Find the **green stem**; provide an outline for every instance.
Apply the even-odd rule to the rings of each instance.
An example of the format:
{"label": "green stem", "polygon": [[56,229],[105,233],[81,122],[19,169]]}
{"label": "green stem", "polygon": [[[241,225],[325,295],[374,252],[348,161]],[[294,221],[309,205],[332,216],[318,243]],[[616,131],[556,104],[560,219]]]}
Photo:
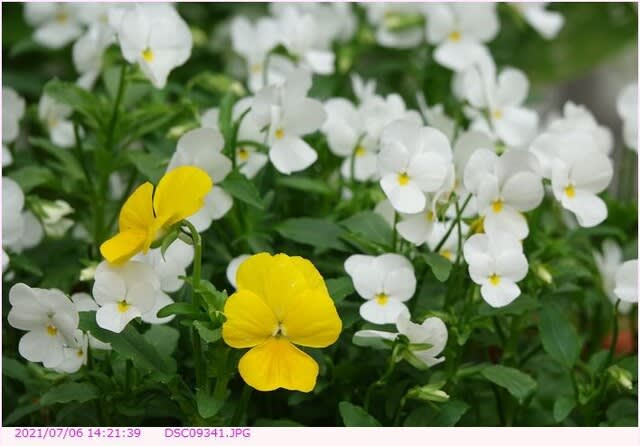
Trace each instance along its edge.
{"label": "green stem", "polygon": [[[433,252],[439,252],[444,244],[445,243],[455,227],[459,224],[458,221],[461,217],[462,211],[463,213],[471,198],[471,194],[469,194],[456,216],[456,219],[452,223],[443,237],[438,244],[434,249]],[[460,253],[457,254],[460,255]]]}
{"label": "green stem", "polygon": [[246,413],[248,405],[252,391],[251,387],[245,384],[238,405],[237,405],[231,420],[231,426],[238,426],[242,424],[241,422],[243,417]]}
{"label": "green stem", "polygon": [[617,344],[619,327],[618,329],[618,309],[621,301],[618,299],[614,307],[613,316],[613,330],[610,348],[609,349],[607,364],[611,365],[614,357]]}
{"label": "green stem", "polygon": [[393,232],[392,235],[392,248],[393,252],[397,252],[397,247],[398,235],[397,226],[399,217],[399,213],[398,212],[394,210]]}
{"label": "green stem", "polygon": [[368,411],[373,391],[376,387],[383,386],[394,371],[399,345],[395,344],[392,350],[387,368],[382,376],[378,380],[374,382],[369,386],[365,395],[364,404],[364,409]]}
{"label": "green stem", "polygon": [[114,150],[113,143],[115,128],[118,118],[118,114],[121,102],[124,95],[125,88],[126,82],[126,77],[127,65],[123,64],[121,69],[119,83],[117,92],[111,117],[109,123],[108,131],[107,148],[112,151]]}
{"label": "green stem", "polygon": [[492,383],[491,385],[494,396],[495,397],[497,410],[501,426],[506,426],[506,423],[504,411],[499,389],[496,385]]}

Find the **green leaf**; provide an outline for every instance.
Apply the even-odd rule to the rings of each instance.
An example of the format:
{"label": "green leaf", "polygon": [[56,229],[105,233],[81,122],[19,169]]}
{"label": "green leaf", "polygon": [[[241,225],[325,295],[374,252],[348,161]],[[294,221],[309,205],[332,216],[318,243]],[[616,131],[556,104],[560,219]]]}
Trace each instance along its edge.
{"label": "green leaf", "polygon": [[564,395],[566,396],[561,396],[554,402],[553,411],[553,417],[556,422],[562,422],[571,412],[575,407],[576,403],[573,396]]}
{"label": "green leaf", "polygon": [[28,383],[31,379],[28,371],[25,365],[19,361],[9,357],[2,356],[2,375],[13,379],[19,381],[24,384]]}
{"label": "green leaf", "polygon": [[495,365],[485,368],[480,372],[484,377],[495,384],[508,390],[514,397],[520,401],[524,400],[528,395],[534,391],[537,385],[535,381],[528,375],[516,369],[499,365]]}
{"label": "green leaf", "polygon": [[223,136],[226,143],[228,143],[231,138],[232,140],[233,128],[233,120],[232,116],[233,112],[233,106],[236,99],[235,95],[232,91],[228,91],[223,97],[220,103],[219,114],[219,123],[220,130]]}
{"label": "green leaf", "polygon": [[129,142],[143,136],[153,132],[164,127],[177,117],[183,110],[179,105],[175,104],[171,106],[164,104],[153,104],[140,109],[133,110],[126,115],[126,119],[119,120],[117,131],[120,139],[125,139]]}
{"label": "green leaf", "polygon": [[388,223],[377,213],[370,211],[363,211],[356,214],[341,222],[342,226],[352,233],[359,235],[369,241],[385,247],[390,247],[392,239],[392,230]]}
{"label": "green leaf", "polygon": [[330,195],[333,193],[330,187],[323,181],[303,176],[289,176],[287,177],[281,177],[277,178],[276,183],[277,185],[286,187],[292,189],[324,195]]}
{"label": "green leaf", "polygon": [[217,399],[211,394],[207,392],[203,389],[198,389],[196,393],[196,403],[198,411],[201,417],[205,418],[209,418],[215,416],[223,406],[225,401],[223,400]]}
{"label": "green leaf", "polygon": [[630,398],[623,398],[615,401],[607,408],[606,415],[611,426],[638,426],[638,401]]}
{"label": "green leaf", "polygon": [[65,176],[73,180],[80,181],[85,179],[83,169],[70,150],[66,150],[56,146],[47,139],[32,137],[29,140],[30,144],[44,150],[58,160],[57,170],[64,173]]}
{"label": "green leaf", "polygon": [[497,308],[492,307],[483,301],[477,310],[479,315],[473,319],[502,315],[520,315],[531,312],[541,307],[537,300],[527,295],[522,295],[506,306]]}
{"label": "green leaf", "polygon": [[168,160],[164,157],[156,153],[148,153],[141,151],[127,151],[127,157],[140,173],[148,180],[154,184],[157,184],[160,179],[164,174],[167,166]]}
{"label": "green leaf", "polygon": [[339,402],[339,409],[343,422],[346,427],[380,427],[381,425],[378,421],[359,406],[354,405],[346,401]]}
{"label": "green leaf", "polygon": [[170,304],[164,307],[158,312],[157,317],[162,318],[167,317],[173,315],[179,315],[190,318],[195,319],[202,317],[202,315],[205,313],[192,303],[184,302],[175,302],[177,303]]}
{"label": "green leaf", "polygon": [[193,325],[197,330],[200,336],[205,342],[212,343],[217,342],[221,337],[221,331],[219,328],[215,329],[208,327],[207,324],[201,321],[194,321]]}
{"label": "green leaf", "polygon": [[342,251],[347,251],[346,245],[340,240],[340,236],[344,234],[344,230],[337,224],[326,219],[302,217],[303,218],[295,218],[286,220],[275,228],[281,236],[287,239],[322,249],[334,249]]}
{"label": "green leaf", "polygon": [[541,340],[545,351],[554,359],[567,368],[572,368],[579,356],[580,344],[577,334],[574,328],[564,315],[564,312],[558,304],[551,301],[546,301],[542,306],[540,313],[539,327]]}
{"label": "green leaf", "polygon": [[433,405],[429,407],[425,406],[418,407],[411,412],[404,422],[404,427],[434,426],[443,427],[448,427],[455,426],[470,407],[467,403],[457,400],[450,400],[441,404]]}
{"label": "green leaf", "polygon": [[47,391],[40,400],[41,405],[44,406],[60,403],[67,403],[72,401],[83,402],[89,401],[98,398],[100,395],[99,389],[95,385],[88,383],[83,383],[69,382],[54,387]]}
{"label": "green leaf", "polygon": [[161,356],[155,347],[148,342],[145,337],[136,331],[134,327],[130,324],[120,333],[116,333],[100,328],[95,321],[95,312],[81,312],[79,328],[85,331],[90,331],[92,335],[102,342],[110,343],[114,351],[131,360],[137,366],[141,368],[151,370],[158,373],[163,382],[169,381],[175,374],[176,366],[175,361],[165,356]]}
{"label": "green leaf", "polygon": [[423,254],[424,261],[429,265],[437,280],[443,282],[447,280],[451,272],[452,267],[452,263],[444,257],[438,253],[430,252],[430,253]]}
{"label": "green leaf", "polygon": [[44,93],[52,98],[59,103],[67,105],[85,117],[88,125],[95,129],[97,129],[104,125],[106,117],[109,116],[106,106],[98,100],[97,96],[81,88],[75,84],[70,82],[64,82],[57,79],[53,79],[46,84],[44,88]]}
{"label": "green leaf", "polygon": [[143,335],[147,342],[155,348],[160,355],[165,356],[171,356],[177,347],[180,334],[178,330],[168,325],[152,325],[150,329]]}
{"label": "green leaf", "polygon": [[330,295],[334,302],[339,302],[343,300],[348,296],[354,293],[355,291],[350,277],[339,277],[341,278],[327,279],[326,284]]}
{"label": "green leaf", "polygon": [[253,426],[258,427],[305,427],[305,426],[296,422],[286,419],[276,419],[258,418],[253,424]]}
{"label": "green leaf", "polygon": [[258,191],[253,183],[243,175],[238,172],[231,172],[220,185],[223,189],[234,197],[258,209],[264,209],[264,205]]}
{"label": "green leaf", "polygon": [[10,253],[10,264],[12,269],[14,269],[26,272],[35,276],[43,276],[43,273],[38,264],[37,264],[28,256],[22,254]]}
{"label": "green leaf", "polygon": [[222,311],[227,298],[228,297],[226,291],[220,291],[209,281],[205,280],[201,280],[198,288],[193,290],[201,296],[202,296],[210,310],[212,309],[215,310]]}
{"label": "green leaf", "polygon": [[48,168],[40,166],[31,166],[23,167],[10,173],[8,176],[18,183],[24,194],[28,193],[34,188],[52,181],[56,179],[54,175]]}
{"label": "green leaf", "polygon": [[2,421],[3,426],[9,426],[14,423],[20,420],[24,417],[28,415],[37,411],[41,410],[42,408],[40,404],[35,403],[31,404],[25,406],[19,407],[7,415],[7,417]]}

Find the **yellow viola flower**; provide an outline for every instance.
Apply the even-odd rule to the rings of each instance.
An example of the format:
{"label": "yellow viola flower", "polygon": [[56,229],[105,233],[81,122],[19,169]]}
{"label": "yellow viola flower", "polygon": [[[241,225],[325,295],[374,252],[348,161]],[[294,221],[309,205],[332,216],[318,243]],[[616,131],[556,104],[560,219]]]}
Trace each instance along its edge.
{"label": "yellow viola flower", "polygon": [[251,348],[240,360],[238,368],[241,376],[248,385],[260,391],[270,391],[280,388],[309,392],[315,387],[319,366],[312,358],[294,345],[316,348],[327,347],[336,341],[342,329],[341,321],[321,275],[310,261],[300,257],[290,257],[284,254],[271,255],[267,253],[259,253],[242,262],[237,274],[237,291],[227,299],[224,310],[226,320],[222,328],[222,335],[225,342],[233,348]]}
{"label": "yellow viola flower", "polygon": [[200,168],[189,166],[183,166],[174,169],[165,174],[155,188],[150,182],[145,182],[134,191],[124,204],[119,214],[119,233],[102,244],[100,248],[101,254],[109,263],[118,264],[124,263],[140,251],[146,253],[154,241],[163,235],[164,231],[174,224],[192,215],[202,208],[205,196],[212,189],[212,182],[208,174]]}

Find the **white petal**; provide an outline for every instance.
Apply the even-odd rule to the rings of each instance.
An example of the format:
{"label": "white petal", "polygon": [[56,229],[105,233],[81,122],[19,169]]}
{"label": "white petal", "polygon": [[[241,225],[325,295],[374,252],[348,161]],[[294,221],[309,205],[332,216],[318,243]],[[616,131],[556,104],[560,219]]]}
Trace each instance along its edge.
{"label": "white petal", "polygon": [[244,175],[249,179],[254,178],[257,174],[264,166],[268,161],[268,156],[265,154],[257,152],[250,152],[249,157],[246,162],[240,163],[240,172]]}
{"label": "white petal", "polygon": [[466,40],[461,40],[457,42],[453,42],[448,40],[436,47],[434,54],[434,59],[440,64],[454,71],[461,71],[467,68],[479,56],[477,55],[483,51],[483,46],[477,42]]}
{"label": "white petal", "polygon": [[509,178],[505,183],[502,189],[504,202],[519,211],[529,211],[539,206],[543,199],[544,195],[544,191],[540,177],[535,174],[528,172],[519,172]]}
{"label": "white petal", "polygon": [[362,298],[369,300],[375,298],[377,294],[382,293],[384,281],[384,271],[376,267],[373,263],[369,265],[364,264],[356,266],[350,275],[352,279],[355,290]]}
{"label": "white petal", "polygon": [[638,262],[636,258],[635,260],[630,260],[623,263],[618,270],[615,277],[615,283],[616,285],[614,291],[615,295],[620,299],[627,302],[638,302]]}
{"label": "white petal", "polygon": [[597,196],[588,192],[576,191],[574,198],[569,198],[565,196],[562,199],[562,203],[565,208],[571,211],[575,214],[579,224],[583,227],[593,227],[603,222],[607,216],[607,208],[603,200]]}
{"label": "white petal", "polygon": [[361,267],[367,268],[372,266],[373,262],[376,257],[367,255],[355,254],[347,258],[344,264],[344,269],[352,278],[358,269]]}
{"label": "white petal", "polygon": [[415,292],[416,286],[416,278],[413,269],[408,269],[404,268],[399,270],[390,271],[385,275],[383,287],[385,294],[391,298],[403,302],[409,300]]}
{"label": "white petal", "polygon": [[101,328],[118,333],[122,332],[128,323],[135,318],[141,316],[142,314],[136,306],[129,306],[125,312],[120,311],[117,303],[108,303],[99,309],[96,314],[96,322]]}
{"label": "white petal", "polygon": [[603,154],[598,152],[594,152],[586,154],[582,161],[575,164],[572,167],[570,176],[574,183],[575,187],[595,194],[603,191],[610,183],[613,176],[613,166],[611,160]]}
{"label": "white petal", "polygon": [[520,147],[530,142],[535,135],[538,124],[538,116],[536,112],[528,109],[517,107],[509,106],[501,109],[501,117],[497,119],[494,117],[493,122],[497,135],[509,146]]}
{"label": "white petal", "polygon": [[487,282],[481,286],[481,294],[484,300],[491,306],[495,308],[503,307],[509,304],[520,295],[520,289],[514,282],[507,279],[502,278],[497,286],[490,284],[492,283]]}
{"label": "white petal", "polygon": [[98,304],[99,305],[104,305],[108,303],[120,302],[126,294],[127,289],[124,281],[118,274],[108,271],[100,272],[96,269],[95,282],[92,291],[93,296]]}
{"label": "white petal", "polygon": [[245,260],[251,256],[247,254],[243,254],[231,260],[226,270],[226,275],[227,279],[231,285],[235,288],[237,288],[236,283],[236,278],[238,269]]}
{"label": "white petal", "polygon": [[127,291],[125,298],[126,302],[135,307],[142,313],[146,313],[155,305],[157,296],[160,294],[157,286],[141,280],[139,283],[128,284]]}
{"label": "white petal", "polygon": [[388,174],[381,179],[380,184],[385,194],[396,211],[403,213],[413,214],[423,211],[426,205],[426,198],[424,194],[417,184],[410,180],[407,184],[401,185],[398,181],[398,174]]}
{"label": "white petal", "polygon": [[514,282],[518,282],[526,277],[528,270],[528,263],[526,258],[523,253],[511,251],[500,253],[496,258],[495,265],[495,273],[501,277],[501,279],[505,278]]}
{"label": "white petal", "polygon": [[464,171],[464,184],[467,190],[473,193],[477,193],[480,183],[485,180],[487,175],[491,174],[495,171],[495,167],[498,162],[498,156],[492,151],[485,148],[479,148],[470,155]]}
{"label": "white petal", "polygon": [[147,312],[143,312],[142,316],[142,320],[147,323],[152,324],[164,324],[169,322],[174,319],[175,315],[171,315],[163,318],[158,318],[157,315],[158,311],[170,304],[174,303],[173,299],[165,293],[159,292],[155,298],[155,303],[153,307]]}
{"label": "white petal", "polygon": [[498,213],[490,211],[485,215],[484,224],[485,232],[490,235],[508,233],[516,237],[517,239],[522,240],[528,236],[529,232],[527,221],[521,213],[505,205],[502,210]]}
{"label": "white petal", "polygon": [[438,154],[431,152],[415,155],[411,160],[407,172],[412,180],[425,192],[434,192],[441,188],[447,176],[448,168],[450,164]]}
{"label": "white petal", "polygon": [[[422,212],[417,214],[411,215],[404,218],[396,226],[398,233],[406,240],[418,246],[419,246],[426,242],[430,237],[434,227],[434,220],[432,215],[427,212]],[[428,218],[430,214],[432,218]]]}
{"label": "white petal", "polygon": [[74,304],[76,309],[80,312],[95,311],[99,308],[92,296],[87,293],[81,292],[71,295],[71,299]]}
{"label": "white petal", "polygon": [[301,171],[312,165],[316,160],[318,156],[315,150],[299,137],[291,136],[285,136],[284,138],[275,141],[269,152],[269,157],[275,168],[280,172],[286,174]]}
{"label": "white petal", "polygon": [[304,55],[304,60],[313,72],[320,74],[332,74],[334,71],[334,66],[335,56],[332,51],[312,50],[308,50]]}
{"label": "white petal", "polygon": [[546,10],[541,7],[525,7],[523,14],[526,21],[544,37],[547,39],[554,39],[564,24],[564,17],[559,12]]}
{"label": "white petal", "polygon": [[498,76],[497,80],[496,101],[502,106],[518,106],[524,102],[528,94],[529,86],[528,80],[525,74],[520,70],[512,68],[505,68]]}
{"label": "white petal", "polygon": [[31,331],[25,334],[19,341],[18,350],[21,356],[32,362],[42,362],[45,367],[52,368],[61,364],[64,359],[63,341],[61,335],[53,336],[49,335],[44,329],[40,331]]}
{"label": "white petal", "polygon": [[361,305],[360,310],[360,314],[362,318],[369,322],[377,324],[395,324],[399,315],[403,312],[408,310],[405,304],[397,300],[389,298],[384,305],[379,304],[376,299],[370,300]]}

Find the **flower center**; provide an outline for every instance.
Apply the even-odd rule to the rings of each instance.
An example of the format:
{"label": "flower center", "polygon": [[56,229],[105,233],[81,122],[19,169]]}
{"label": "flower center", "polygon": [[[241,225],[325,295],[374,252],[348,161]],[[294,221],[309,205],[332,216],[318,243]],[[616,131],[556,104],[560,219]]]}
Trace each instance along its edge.
{"label": "flower center", "polygon": [[475,234],[478,233],[484,233],[484,217],[479,217],[471,223],[470,228],[471,233]]}
{"label": "flower center", "polygon": [[120,313],[124,313],[127,312],[130,306],[131,305],[127,303],[126,300],[121,300],[123,301],[118,302],[118,310]]}
{"label": "flower center", "polygon": [[401,172],[403,173],[398,174],[397,181],[399,185],[404,186],[408,184],[410,179],[409,175],[405,172]]}
{"label": "flower center", "polygon": [[251,64],[249,70],[253,73],[261,73],[263,69],[263,65],[260,63],[254,63],[256,64]]}
{"label": "flower center", "polygon": [[569,198],[573,198],[575,195],[575,189],[573,185],[569,185],[565,187],[564,190],[565,195]]}
{"label": "flower center", "polygon": [[281,127],[276,129],[274,134],[277,139],[281,139],[285,136],[285,132],[284,131]]}
{"label": "flower center", "polygon": [[61,11],[57,11],[55,15],[55,21],[61,24],[63,24],[67,22],[68,18],[68,14],[64,11],[60,10]]}
{"label": "flower center", "polygon": [[451,251],[449,250],[442,250],[440,253],[440,255],[450,261],[454,260],[453,259],[453,255]]}
{"label": "flower center", "polygon": [[489,282],[494,286],[498,286],[501,280],[499,275],[498,277],[498,275],[494,273],[489,278]]}
{"label": "flower center", "polygon": [[76,354],[78,357],[82,357],[84,355],[84,351],[82,349],[78,349],[76,353]]}
{"label": "flower center", "polygon": [[286,332],[282,324],[280,323],[278,323],[278,324],[271,335],[277,338],[278,338],[286,336]]}
{"label": "flower center", "polygon": [[360,157],[366,154],[366,150],[362,145],[358,145],[355,150],[355,156]]}
{"label": "flower center", "polygon": [[498,199],[498,200],[493,201],[491,206],[494,213],[499,213],[502,211],[503,207],[503,203],[502,199]]}
{"label": "flower center", "polygon": [[154,60],[154,54],[153,52],[149,47],[142,52],[142,56],[145,61],[150,63],[151,62]]}
{"label": "flower center", "polygon": [[429,222],[433,222],[435,217],[433,211],[427,211],[425,215],[426,220]]}
{"label": "flower center", "polygon": [[462,37],[460,32],[456,30],[454,30],[449,34],[448,39],[453,42],[457,42],[460,41],[461,37]]}
{"label": "flower center", "polygon": [[492,111],[492,115],[495,120],[498,120],[502,118],[503,114],[502,110],[498,109]]}
{"label": "flower center", "polygon": [[384,293],[380,293],[376,295],[376,300],[378,304],[383,306],[387,304],[389,297]]}
{"label": "flower center", "polygon": [[238,149],[237,154],[238,158],[243,161],[245,161],[247,160],[249,156],[249,152],[243,147],[242,147]]}
{"label": "flower center", "polygon": [[50,324],[46,327],[47,333],[48,335],[52,336],[56,336],[58,332],[57,328],[54,325]]}

